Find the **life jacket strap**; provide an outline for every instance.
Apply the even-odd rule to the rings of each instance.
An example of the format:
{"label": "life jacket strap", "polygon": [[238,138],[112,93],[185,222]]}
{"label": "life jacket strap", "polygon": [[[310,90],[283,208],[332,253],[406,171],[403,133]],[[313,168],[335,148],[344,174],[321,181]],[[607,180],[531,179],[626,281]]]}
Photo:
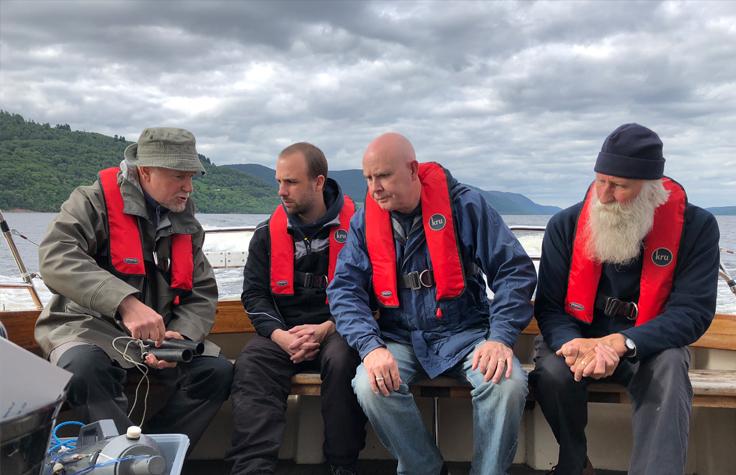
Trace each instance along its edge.
{"label": "life jacket strap", "polygon": [[601,295],[596,298],[595,307],[598,309],[603,311],[606,316],[613,317],[619,316],[624,317],[630,320],[635,321],[638,315],[638,306],[636,302],[630,301],[626,301],[603,295]]}
{"label": "life jacket strap", "polygon": [[425,269],[421,271],[414,271],[400,276],[398,280],[399,288],[408,288],[416,291],[425,288],[430,288],[435,285],[435,281],[432,269]]}
{"label": "life jacket strap", "polygon": [[295,283],[300,283],[303,288],[311,288],[322,289],[327,287],[328,283],[328,276],[323,274],[306,273],[295,271],[294,274],[294,279]]}

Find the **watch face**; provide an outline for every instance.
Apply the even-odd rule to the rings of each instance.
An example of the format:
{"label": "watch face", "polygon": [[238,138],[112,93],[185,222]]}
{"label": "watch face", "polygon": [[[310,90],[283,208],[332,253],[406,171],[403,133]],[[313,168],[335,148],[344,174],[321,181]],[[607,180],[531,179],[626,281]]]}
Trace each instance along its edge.
{"label": "watch face", "polygon": [[625,356],[634,356],[636,352],[636,346],[634,342],[630,338],[626,338],[625,341],[625,346],[627,350],[625,354]]}

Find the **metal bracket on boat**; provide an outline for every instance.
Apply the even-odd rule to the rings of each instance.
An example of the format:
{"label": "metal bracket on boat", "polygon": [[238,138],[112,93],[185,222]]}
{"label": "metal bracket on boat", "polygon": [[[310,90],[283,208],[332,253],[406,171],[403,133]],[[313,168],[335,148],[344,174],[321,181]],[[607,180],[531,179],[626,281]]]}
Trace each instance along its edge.
{"label": "metal bracket on boat", "polygon": [[0,228],[20,273],[21,277],[24,282],[23,284],[0,284],[0,286],[7,288],[26,288],[29,292],[32,300],[37,309],[42,309],[43,305],[33,283],[33,278],[39,274],[28,272],[13,239],[13,231],[9,227],[3,216],[2,211],[0,211]]}
{"label": "metal bracket on boat", "polygon": [[[729,274],[722,262],[719,262],[719,274],[726,282],[729,288],[734,295],[736,295],[736,282],[733,277]],[[720,249],[723,251],[725,249]]]}

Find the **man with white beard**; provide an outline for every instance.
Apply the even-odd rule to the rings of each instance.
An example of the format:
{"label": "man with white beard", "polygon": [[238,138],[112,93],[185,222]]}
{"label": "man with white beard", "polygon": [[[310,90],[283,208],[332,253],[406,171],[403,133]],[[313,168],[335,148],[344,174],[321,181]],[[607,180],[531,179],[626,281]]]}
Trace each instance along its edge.
{"label": "man with white beard", "polygon": [[536,340],[535,370],[528,376],[533,392],[559,444],[559,459],[551,474],[595,474],[587,453],[587,384],[594,379],[624,384],[633,402],[633,440],[629,474],[684,474],[692,394],[688,373],[690,357],[686,347],[706,331],[715,313],[719,255],[719,229],[712,214],[687,202],[686,194],[677,182],[663,176],[664,162],[661,139],[652,130],[637,124],[624,124],[607,136],[595,165],[595,179],[582,202],[556,214],[549,222],[543,243],[535,312],[542,333]]}

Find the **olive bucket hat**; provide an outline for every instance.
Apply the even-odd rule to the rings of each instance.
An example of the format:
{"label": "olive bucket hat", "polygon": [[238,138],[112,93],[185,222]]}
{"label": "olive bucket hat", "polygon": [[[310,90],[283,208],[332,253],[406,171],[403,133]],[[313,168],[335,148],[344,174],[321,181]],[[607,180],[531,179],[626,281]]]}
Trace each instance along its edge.
{"label": "olive bucket hat", "polygon": [[204,175],[205,170],[200,161],[195,146],[196,141],[192,133],[184,129],[174,128],[157,127],[144,129],[137,142],[130,145],[124,150],[124,158],[130,165],[168,168],[181,171],[194,172]]}

